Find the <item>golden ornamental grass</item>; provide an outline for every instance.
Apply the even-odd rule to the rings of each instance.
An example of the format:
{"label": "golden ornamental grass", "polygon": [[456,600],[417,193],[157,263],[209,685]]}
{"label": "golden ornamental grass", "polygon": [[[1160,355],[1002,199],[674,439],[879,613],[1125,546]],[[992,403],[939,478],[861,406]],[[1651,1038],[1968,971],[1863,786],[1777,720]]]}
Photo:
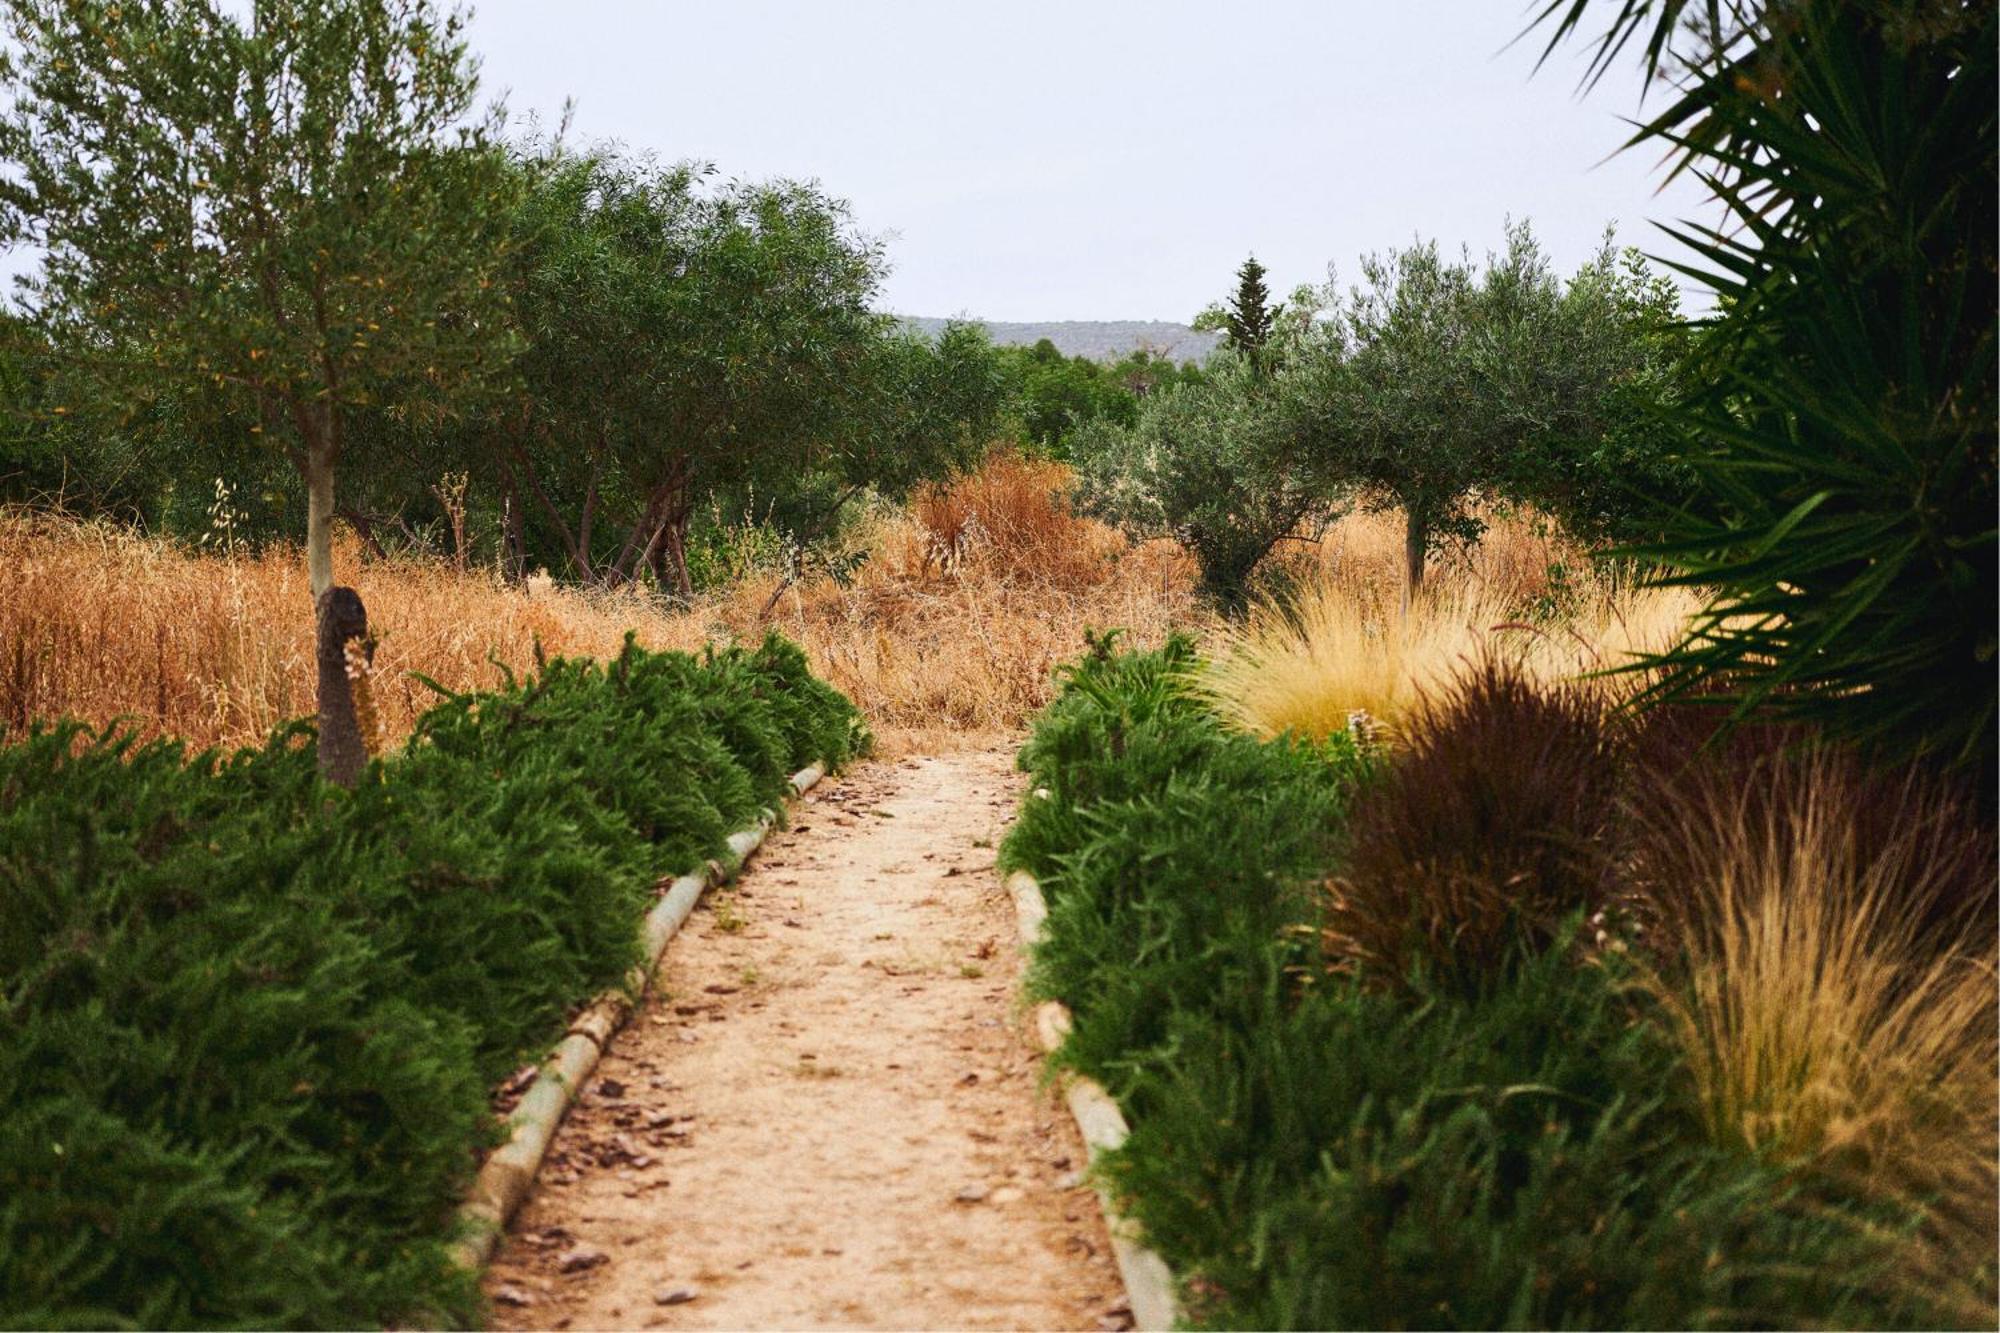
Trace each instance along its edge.
{"label": "golden ornamental grass", "polygon": [[[1401,529],[1380,516],[1353,515],[1338,523],[1308,560],[1293,566],[1293,586],[1282,595],[1256,598],[1244,620],[1215,634],[1203,686],[1223,715],[1251,734],[1323,737],[1361,717],[1392,730],[1425,698],[1435,696],[1471,664],[1491,658],[1524,668],[1530,678],[1550,683],[1580,679],[1666,646],[1700,604],[1686,590],[1629,588],[1608,583],[1590,573],[1588,556],[1545,534],[1543,526],[1526,517],[1497,520],[1483,543],[1437,568],[1407,612],[1401,607]],[[1567,589],[1551,590],[1551,567],[1583,571]],[[1554,614],[1524,619],[1527,608],[1558,595]],[[1598,688],[1617,691],[1624,681],[1600,677]]]}
{"label": "golden ornamental grass", "polygon": [[1687,958],[1648,982],[1684,1054],[1704,1121],[1712,1137],[1830,1177],[1872,1197],[1922,1210],[1928,1221],[1909,1241],[1901,1281],[1953,1299],[1975,1324],[1992,1322],[2000,1181],[2000,1063],[1991,834],[1961,798],[1913,773],[1897,784],[1863,781],[1851,756],[1815,751],[1801,756],[1774,755],[1727,784],[1652,791],[1637,815],[1647,835],[1678,848],[1667,859],[1689,883],[1655,887],[1684,900],[1676,924]]}

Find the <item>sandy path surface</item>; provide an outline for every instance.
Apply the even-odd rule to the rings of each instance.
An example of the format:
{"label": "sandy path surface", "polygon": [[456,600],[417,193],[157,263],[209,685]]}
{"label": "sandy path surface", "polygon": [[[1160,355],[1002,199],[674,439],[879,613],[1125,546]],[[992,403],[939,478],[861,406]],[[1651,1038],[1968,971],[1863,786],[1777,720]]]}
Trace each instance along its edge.
{"label": "sandy path surface", "polygon": [[867,763],[811,792],[735,887],[710,893],[669,948],[648,1004],[616,1040],[563,1128],[485,1281],[498,1328],[1123,1328],[1123,1294],[1094,1195],[1077,1181],[1086,1154],[1055,1094],[1038,1083],[1039,1061],[1016,1001],[1020,961],[1010,903],[991,863],[1019,789],[1008,752],[992,750]]}

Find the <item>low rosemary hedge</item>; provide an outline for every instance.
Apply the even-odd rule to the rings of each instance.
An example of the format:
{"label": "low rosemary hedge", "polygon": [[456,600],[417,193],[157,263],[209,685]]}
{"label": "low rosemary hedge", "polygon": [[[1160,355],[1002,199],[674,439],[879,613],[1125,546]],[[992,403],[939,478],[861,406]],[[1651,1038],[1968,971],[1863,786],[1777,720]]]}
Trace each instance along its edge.
{"label": "low rosemary hedge", "polygon": [[783,793],[788,774],[812,758],[839,764],[868,739],[851,704],[810,674],[797,648],[773,636],[759,650],[654,655],[631,644],[610,664],[559,660],[494,692],[449,696],[424,717],[402,754],[373,765],[353,793],[320,783],[303,723],[232,757],[65,724],[39,728],[0,748],[0,1327],[353,1326],[396,1322],[475,1323],[477,1288],[445,1255],[455,1205],[493,1128],[490,1085],[557,1035],[571,1005],[618,981],[637,957],[636,925],[658,876],[692,870]]}
{"label": "low rosemary hedge", "polygon": [[1321,943],[1329,878],[1343,867],[1346,811],[1384,779],[1389,759],[1345,743],[1262,742],[1227,730],[1186,685],[1196,654],[1179,640],[1156,653],[1118,653],[1102,641],[1068,675],[1020,756],[1032,788],[1001,859],[1037,875],[1049,904],[1048,933],[1030,972],[1033,989],[1072,1008],[1075,1029],[1057,1058],[1102,1081],[1125,1108],[1134,1133],[1106,1163],[1109,1181],[1183,1284],[1184,1309],[1197,1326],[1225,1328],[1923,1326],[1943,1318],[1892,1271],[1909,1217],[1814,1191],[1749,1154],[1717,1148],[1701,1130],[1671,1043],[1648,1014],[1618,960],[1567,947],[1577,920],[1478,988],[1439,968],[1388,986],[1329,971]]}

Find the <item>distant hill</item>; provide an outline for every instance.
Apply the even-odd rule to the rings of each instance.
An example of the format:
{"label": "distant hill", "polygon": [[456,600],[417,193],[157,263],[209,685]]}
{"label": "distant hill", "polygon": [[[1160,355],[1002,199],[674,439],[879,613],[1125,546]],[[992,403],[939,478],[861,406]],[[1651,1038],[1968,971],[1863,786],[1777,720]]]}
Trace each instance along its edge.
{"label": "distant hill", "polygon": [[[1112,362],[1144,345],[1160,352],[1176,363],[1187,361],[1205,362],[1223,336],[1218,332],[1197,332],[1183,324],[1160,321],[1085,321],[1011,322],[975,320],[984,325],[996,345],[1031,345],[1046,337],[1065,355],[1080,355]],[[903,322],[933,337],[945,327],[947,319],[930,317],[905,317]]]}

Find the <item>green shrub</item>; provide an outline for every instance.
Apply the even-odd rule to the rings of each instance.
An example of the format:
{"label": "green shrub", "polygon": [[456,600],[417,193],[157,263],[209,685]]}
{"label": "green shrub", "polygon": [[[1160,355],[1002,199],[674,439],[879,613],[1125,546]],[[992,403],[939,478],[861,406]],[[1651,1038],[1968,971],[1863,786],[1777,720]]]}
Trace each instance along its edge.
{"label": "green shrub", "polygon": [[1898,1305],[1892,1280],[1897,1219],[1843,1215],[1753,1159],[1709,1147],[1665,1071],[1675,1063],[1665,1038],[1633,1019],[1615,974],[1548,952],[1476,998],[1430,992],[1411,999],[1346,981],[1293,1000],[1273,989],[1254,1024],[1176,1014],[1159,1059],[1145,1063],[1132,1091],[1134,1134],[1109,1167],[1140,1225],[1196,1293],[1190,1313],[1204,1326],[1260,1328],[1555,1328],[1925,1324],[1927,1312]]}
{"label": "green shrub", "polygon": [[1292,742],[1267,744],[1227,731],[1184,685],[1195,658],[1187,640],[1173,639],[1159,652],[1112,655],[1108,637],[1076,668],[1021,755],[1035,788],[1001,850],[1002,865],[1035,873],[1049,903],[1050,923],[1030,980],[1036,992],[1066,1000],[1076,1021],[1065,1056],[1119,1085],[1127,1058],[1158,1043],[1169,1015],[1184,1004],[1206,1012],[1259,989],[1273,967],[1303,966],[1311,955],[1310,932],[1295,932],[1277,952],[1271,942],[1307,915],[1309,887],[1331,863],[1342,794],[1360,770],[1361,758],[1343,736],[1321,747]]}
{"label": "green shrub", "polygon": [[611,665],[559,661],[494,693],[450,697],[422,721],[404,755],[373,766],[352,793],[319,782],[303,725],[229,759],[67,725],[38,729],[0,749],[0,1324],[11,1326],[348,1326],[397,1322],[471,1323],[479,1313],[477,1285],[451,1265],[444,1246],[479,1146],[494,1134],[487,1089],[558,1033],[571,1005],[620,981],[637,957],[636,925],[657,876],[691,870],[783,793],[786,775],[807,755],[838,763],[867,739],[850,704],[808,675],[798,650],[774,638],[754,653],[649,654],[630,644]]}
{"label": "green shrub", "polygon": [[1088,640],[1089,652],[1080,662],[1062,669],[1064,689],[1039,718],[1017,764],[1030,775],[1032,793],[999,853],[1002,868],[1029,870],[1051,891],[1060,875],[1054,857],[1087,841],[1089,835],[1079,822],[1080,813],[1098,803],[1149,791],[1178,766],[1190,766],[1222,737],[1220,730],[1186,682],[1197,663],[1192,641],[1176,634],[1156,653],[1116,653],[1117,630]]}
{"label": "green shrub", "polygon": [[331,1325],[388,1319],[413,1298],[464,1321],[474,1307],[471,1285],[451,1274],[440,1248],[407,1241],[442,1232],[486,1117],[472,1022],[405,997],[411,959],[384,955],[366,929],[368,894],[337,871],[372,858],[347,809],[317,782],[311,751],[283,740],[225,763],[208,754],[183,767],[178,745],[85,737],[68,727],[37,733],[0,753],[0,935],[8,944],[0,1087],[0,1321],[28,1326]]}
{"label": "green shrub", "polygon": [[1079,422],[1069,441],[1077,467],[1077,502],[1081,511],[1115,524],[1135,538],[1173,537],[1195,557],[1204,592],[1225,606],[1241,606],[1253,575],[1273,548],[1302,525],[1322,525],[1334,508],[1327,493],[1297,467],[1288,420],[1273,411],[1272,382],[1246,359],[1224,352],[1213,359],[1203,379],[1165,386],[1142,400],[1130,424],[1104,419]]}

